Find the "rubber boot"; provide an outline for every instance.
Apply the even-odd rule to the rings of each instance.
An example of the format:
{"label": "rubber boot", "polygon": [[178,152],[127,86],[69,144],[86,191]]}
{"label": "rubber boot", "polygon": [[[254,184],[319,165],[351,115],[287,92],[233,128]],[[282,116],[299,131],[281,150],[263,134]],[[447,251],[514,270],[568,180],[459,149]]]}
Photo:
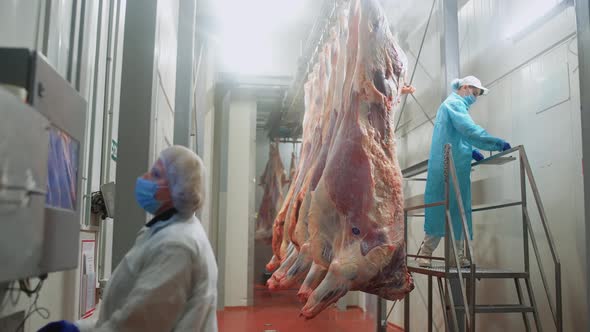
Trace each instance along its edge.
{"label": "rubber boot", "polygon": [[[422,244],[421,248],[419,252],[420,256],[432,256],[434,251],[440,243],[441,237],[426,235]],[[432,263],[432,260],[428,258],[418,258],[417,260],[420,267],[431,267]]]}

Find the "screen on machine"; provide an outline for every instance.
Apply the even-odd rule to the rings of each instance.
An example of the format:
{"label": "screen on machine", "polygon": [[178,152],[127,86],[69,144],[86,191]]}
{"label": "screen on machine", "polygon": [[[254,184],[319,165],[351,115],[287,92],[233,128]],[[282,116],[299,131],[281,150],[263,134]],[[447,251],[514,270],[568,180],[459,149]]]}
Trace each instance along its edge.
{"label": "screen on machine", "polygon": [[79,167],[78,163],[79,159],[79,142],[75,140],[63,131],[55,127],[51,127],[49,137],[49,148],[48,167],[47,186],[46,205],[50,207],[60,208],[70,210],[76,210],[78,175]]}

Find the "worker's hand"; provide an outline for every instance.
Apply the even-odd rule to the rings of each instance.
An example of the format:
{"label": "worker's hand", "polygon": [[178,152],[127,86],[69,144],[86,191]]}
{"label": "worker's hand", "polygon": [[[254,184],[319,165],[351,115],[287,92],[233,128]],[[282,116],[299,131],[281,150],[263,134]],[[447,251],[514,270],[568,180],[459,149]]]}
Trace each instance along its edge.
{"label": "worker's hand", "polygon": [[405,85],[407,86],[403,86],[401,92],[403,94],[413,94],[416,90],[413,86],[409,85]]}
{"label": "worker's hand", "polygon": [[510,144],[508,142],[504,142],[502,149],[502,151],[504,151],[508,150],[512,148]]}
{"label": "worker's hand", "polygon": [[64,320],[61,321],[51,322],[40,329],[38,332],[80,332],[77,326],[74,324],[68,321]]}
{"label": "worker's hand", "polygon": [[472,153],[472,158],[476,161],[480,161],[484,159],[484,155],[479,151],[477,150],[473,150]]}

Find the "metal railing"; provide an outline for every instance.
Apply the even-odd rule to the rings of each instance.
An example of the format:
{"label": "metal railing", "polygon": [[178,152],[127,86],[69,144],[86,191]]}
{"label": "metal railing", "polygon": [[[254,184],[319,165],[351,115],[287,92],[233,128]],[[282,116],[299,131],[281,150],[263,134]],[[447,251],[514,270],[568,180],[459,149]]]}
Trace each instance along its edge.
{"label": "metal railing", "polygon": [[[521,202],[502,204],[471,210],[475,211],[482,211],[519,205],[522,207],[524,268],[526,275],[526,285],[530,296],[531,306],[537,308],[530,279],[529,242],[530,238],[553,320],[558,332],[563,332],[562,294],[561,289],[561,266],[554,241],[548,224],[548,220],[526,152],[523,146],[518,146],[475,163],[471,166],[491,164],[496,160],[510,154],[518,152],[520,163]],[[445,206],[445,257],[433,257],[407,254],[407,257],[420,258],[428,258],[445,261],[445,279],[444,292],[439,288],[441,299],[450,304],[451,317],[444,316],[446,325],[452,317],[454,326],[458,327],[457,322],[455,303],[452,294],[449,290],[449,277],[458,277],[461,288],[461,294],[466,314],[466,324],[469,331],[475,330],[475,296],[476,264],[473,254],[473,249],[468,230],[464,206],[462,201],[454,162],[451,151],[451,146],[447,144],[444,151],[445,200],[405,208],[405,234],[407,251],[407,224],[408,216],[423,216],[414,214],[409,215],[408,212],[439,206]],[[539,213],[540,219],[553,261],[555,278],[555,301],[552,300],[549,283],[546,275],[538,245],[532,226],[527,204],[527,178],[533,194],[535,204]],[[458,205],[467,258],[471,263],[468,274],[464,276],[462,272],[456,246],[449,205],[451,194],[454,194]],[[426,171],[424,163],[421,163],[422,170],[412,170],[411,176],[415,176]],[[406,328],[409,328],[409,310],[405,311]],[[451,254],[454,259],[454,266],[449,265]],[[439,287],[443,286],[439,279]],[[429,287],[432,286],[429,278]],[[536,310],[534,315],[539,315]],[[540,321],[537,316],[535,320]]]}
{"label": "metal railing", "polygon": [[[408,248],[407,233],[408,212],[411,211],[440,206],[444,206],[445,210],[445,235],[444,240],[445,254],[445,258],[427,256],[413,255],[407,254],[406,261],[407,257],[422,258],[427,258],[437,260],[444,260],[445,264],[445,274],[448,276],[455,274],[454,269],[461,289],[461,295],[466,314],[466,321],[467,329],[471,331],[475,330],[475,282],[476,264],[471,239],[468,228],[466,216],[453,158],[451,144],[446,144],[444,151],[444,167],[445,197],[443,201],[426,203],[418,206],[406,207],[404,211],[405,232],[406,244],[406,253]],[[461,262],[456,244],[450,209],[450,203],[451,195],[454,195],[458,205],[461,221],[461,234],[465,242],[465,252],[470,263],[469,273],[464,276],[461,267]],[[450,306],[451,317],[449,318],[445,312],[444,316],[446,325],[452,317],[453,326],[458,326],[458,322],[453,294],[449,291],[450,283],[449,278],[445,278],[444,292],[439,288],[441,297],[444,297]],[[406,314],[406,330],[409,330],[409,318]],[[439,287],[444,286],[439,281]],[[450,262],[454,262],[452,267]],[[408,309],[405,313],[409,313]]]}

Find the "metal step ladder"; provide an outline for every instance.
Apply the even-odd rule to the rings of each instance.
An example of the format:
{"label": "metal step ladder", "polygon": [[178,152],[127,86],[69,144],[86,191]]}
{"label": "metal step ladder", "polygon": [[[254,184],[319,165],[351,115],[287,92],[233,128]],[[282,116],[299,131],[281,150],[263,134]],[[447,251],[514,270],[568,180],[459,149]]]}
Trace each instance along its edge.
{"label": "metal step ladder", "polygon": [[[543,331],[531,279],[529,240],[533,250],[555,327],[558,332],[563,332],[561,284],[561,267],[538,190],[524,147],[518,146],[475,163],[471,166],[490,165],[501,165],[518,159],[520,163],[520,179],[521,201],[475,207],[472,212],[483,211],[518,206],[522,208],[522,239],[524,260],[522,270],[514,271],[479,267],[475,261],[471,241],[469,237],[465,214],[450,145],[446,145],[444,162],[445,172],[445,201],[433,202],[405,208],[405,235],[407,251],[407,228],[409,218],[424,217],[424,214],[415,213],[428,207],[445,206],[445,215],[446,235],[444,239],[445,257],[430,257],[408,254],[406,263],[410,272],[415,278],[421,275],[428,279],[428,332],[433,330],[433,301],[434,279],[436,279],[445,325],[446,331],[476,331],[476,314],[503,313],[512,313],[521,314],[525,330],[530,332],[532,327],[531,317],[536,331]],[[555,278],[554,299],[552,297],[528,211],[527,196],[527,179],[533,194],[533,201],[538,210],[546,241],[549,246],[553,262],[553,270]],[[518,303],[498,304],[480,304],[475,301],[477,287],[486,287],[486,281],[492,279],[513,280]],[[454,236],[449,205],[451,195],[454,195],[459,206],[466,257],[471,262],[468,268],[459,268]],[[414,177],[427,172],[427,160],[402,171],[405,181],[425,181],[425,179]],[[410,293],[404,300],[404,328],[406,332],[410,331]],[[420,267],[415,259],[422,257],[433,259],[432,267]],[[380,303],[380,316],[386,318],[380,322],[384,324],[388,321],[384,313],[384,305]],[[510,156],[517,154],[517,158]]]}

